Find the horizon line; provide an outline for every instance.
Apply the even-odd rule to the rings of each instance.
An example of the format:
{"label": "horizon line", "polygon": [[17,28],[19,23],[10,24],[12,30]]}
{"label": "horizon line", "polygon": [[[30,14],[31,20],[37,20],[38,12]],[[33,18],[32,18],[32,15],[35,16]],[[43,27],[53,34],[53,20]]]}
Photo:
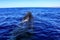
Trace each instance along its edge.
{"label": "horizon line", "polygon": [[1,8],[60,8],[60,7],[0,7]]}

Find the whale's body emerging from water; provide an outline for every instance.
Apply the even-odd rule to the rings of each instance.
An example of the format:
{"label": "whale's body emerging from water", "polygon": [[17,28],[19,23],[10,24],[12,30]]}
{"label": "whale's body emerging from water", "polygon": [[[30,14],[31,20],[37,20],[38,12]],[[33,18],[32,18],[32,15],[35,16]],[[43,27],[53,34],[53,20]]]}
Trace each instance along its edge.
{"label": "whale's body emerging from water", "polygon": [[31,12],[27,12],[27,13],[24,17],[22,21],[23,22],[31,22],[32,18],[33,18]]}
{"label": "whale's body emerging from water", "polygon": [[[27,13],[23,18],[21,23],[23,24],[23,23],[27,22],[26,26],[27,24],[27,27],[23,28],[22,27],[23,25],[20,27],[15,28],[11,33],[13,37],[14,35],[15,37],[15,39],[13,40],[17,39],[18,40],[18,36],[21,35],[26,34],[27,36],[26,32],[28,31],[29,27],[31,27],[31,24],[30,24],[32,20],[33,17],[32,16],[31,12],[27,12]],[[12,37],[11,40],[13,39]]]}
{"label": "whale's body emerging from water", "polygon": [[26,23],[27,27],[27,28],[31,28],[32,27],[33,19],[32,21],[33,17],[31,12],[27,12],[27,13],[24,17],[23,16],[22,23]]}

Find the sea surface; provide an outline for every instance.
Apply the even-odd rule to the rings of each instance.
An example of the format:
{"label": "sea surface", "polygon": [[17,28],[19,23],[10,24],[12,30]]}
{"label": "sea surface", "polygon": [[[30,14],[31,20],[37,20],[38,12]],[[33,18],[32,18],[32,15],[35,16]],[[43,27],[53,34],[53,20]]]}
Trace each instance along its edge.
{"label": "sea surface", "polygon": [[[29,7],[29,8],[0,8],[0,40],[60,40],[60,8],[42,8],[42,7],[41,8],[34,8],[33,6],[32,8]],[[22,19],[24,17],[29,10],[32,14],[33,15],[33,21],[32,22],[34,23],[32,25],[33,25],[33,28],[32,28],[33,30],[29,29],[28,30],[24,30],[24,29],[26,29],[26,26],[25,25],[27,25],[26,23],[25,25],[20,24]],[[20,28],[19,32],[17,31],[19,27]],[[24,32],[27,31],[27,33]],[[27,38],[26,35],[28,35]],[[22,32],[21,30],[23,30]],[[17,34],[18,36],[16,36]],[[15,31],[12,31],[15,30]],[[21,33],[23,33],[21,34]],[[24,23],[23,23],[24,24]],[[21,28],[22,28],[22,29]],[[20,31],[21,31],[21,32]],[[15,33],[15,34],[14,34]],[[19,34],[19,35],[18,34]],[[23,36],[22,36],[23,35]]]}

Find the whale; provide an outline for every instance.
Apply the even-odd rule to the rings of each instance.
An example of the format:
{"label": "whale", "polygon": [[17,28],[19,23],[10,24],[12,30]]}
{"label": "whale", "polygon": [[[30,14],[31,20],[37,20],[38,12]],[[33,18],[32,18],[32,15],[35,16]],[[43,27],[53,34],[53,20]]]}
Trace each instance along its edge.
{"label": "whale", "polygon": [[[31,32],[34,30],[31,30],[32,27],[31,24],[33,24],[31,23],[33,18],[32,13],[31,12],[27,12],[25,16],[22,18],[22,24],[24,23],[27,23],[26,25],[28,26],[24,28],[22,28],[23,25],[21,27],[16,27],[16,28],[14,28],[14,30],[12,32],[9,33],[13,36],[10,38],[11,40],[15,40],[15,39],[23,39],[23,38],[21,38],[22,35],[25,36],[24,38],[26,37],[27,34],[28,36],[32,36],[30,35],[31,33],[28,32],[31,30]],[[28,31],[28,30],[30,30]],[[29,29],[30,28],[30,29]],[[23,34],[24,34],[24,35]]]}
{"label": "whale", "polygon": [[27,12],[27,13],[23,18],[22,23],[27,22],[31,22],[31,21],[33,17],[31,12]]}

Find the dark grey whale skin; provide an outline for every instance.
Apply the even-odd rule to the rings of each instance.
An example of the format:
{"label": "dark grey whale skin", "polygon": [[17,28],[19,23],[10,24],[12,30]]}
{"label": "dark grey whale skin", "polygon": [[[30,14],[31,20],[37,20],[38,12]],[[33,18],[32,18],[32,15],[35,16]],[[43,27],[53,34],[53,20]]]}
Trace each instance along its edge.
{"label": "dark grey whale skin", "polygon": [[33,23],[33,17],[32,13],[28,11],[24,17],[23,17],[22,21],[26,20],[27,19],[28,19],[26,23],[29,28],[33,26],[31,26]]}

